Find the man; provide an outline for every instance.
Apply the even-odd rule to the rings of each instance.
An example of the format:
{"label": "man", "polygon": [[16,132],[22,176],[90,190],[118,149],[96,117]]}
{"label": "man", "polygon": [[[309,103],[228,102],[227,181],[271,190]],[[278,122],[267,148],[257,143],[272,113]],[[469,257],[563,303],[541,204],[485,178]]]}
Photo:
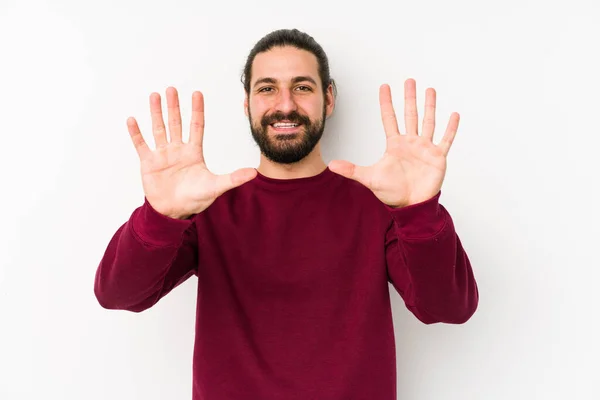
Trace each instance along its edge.
{"label": "man", "polygon": [[361,167],[340,159],[325,165],[320,153],[320,139],[334,106],[334,85],[324,51],[310,36],[296,30],[276,30],[260,40],[250,54],[244,71],[245,109],[253,136],[261,151],[259,168],[242,168],[230,174],[216,175],[207,170],[203,157],[204,113],[202,93],[194,92],[189,142],[183,143],[178,97],[174,87],[167,90],[169,140],[166,135],[159,94],[153,93],[150,99],[155,150],[149,150],[133,117],[127,121],[130,134],[140,159],[145,201],[114,234],[98,267],[94,290],[100,304],[105,308],[142,312],[194,274],[198,277],[196,334],[193,363],[193,400],[251,399],[396,400],[395,343],[388,282],[392,283],[409,309],[422,323],[465,323],[478,306],[478,292],[470,262],[455,231],[451,216],[438,201],[446,167],[446,157],[458,126],[458,114],[453,114],[441,143],[433,145],[435,90],[427,90],[423,132],[418,134],[414,80],[405,82],[406,134],[399,133],[388,85],[380,87],[380,100],[386,143],[384,158],[371,167]]}

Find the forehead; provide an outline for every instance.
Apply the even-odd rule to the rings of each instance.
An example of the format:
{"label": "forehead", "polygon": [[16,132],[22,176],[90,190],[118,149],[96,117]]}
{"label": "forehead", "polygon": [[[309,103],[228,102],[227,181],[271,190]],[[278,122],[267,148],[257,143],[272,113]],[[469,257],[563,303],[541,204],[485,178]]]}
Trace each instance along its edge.
{"label": "forehead", "polygon": [[297,76],[309,76],[319,83],[318,67],[318,63],[315,55],[308,51],[295,48],[290,46],[284,47],[275,47],[266,52],[258,53],[253,61],[252,70],[252,77],[251,84],[262,78],[273,78],[280,81],[288,81]]}

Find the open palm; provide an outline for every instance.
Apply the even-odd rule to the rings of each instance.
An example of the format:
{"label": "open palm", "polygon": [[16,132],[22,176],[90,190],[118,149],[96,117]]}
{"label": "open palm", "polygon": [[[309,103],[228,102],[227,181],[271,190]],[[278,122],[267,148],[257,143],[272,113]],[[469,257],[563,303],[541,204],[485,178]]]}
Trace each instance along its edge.
{"label": "open palm", "polygon": [[452,113],[445,133],[440,143],[436,145],[433,141],[435,122],[436,92],[430,87],[426,92],[425,111],[422,134],[418,133],[418,116],[416,104],[416,82],[409,78],[405,83],[405,120],[406,134],[400,134],[395,112],[393,107],[390,88],[387,84],[381,86],[379,95],[382,119],[386,136],[386,149],[382,158],[372,166],[359,166],[344,160],[333,160],[328,167],[333,171],[361,183],[370,189],[384,203],[393,207],[403,207],[425,201],[436,195],[441,188],[446,173],[446,158],[458,128],[459,113]]}
{"label": "open palm", "polygon": [[167,91],[167,103],[168,109],[170,141],[168,140],[163,119],[160,95],[156,92],[150,95],[150,104],[153,132],[156,148],[153,152],[147,145],[134,118],[130,117],[127,122],[129,133],[140,159],[143,188],[148,202],[160,213],[173,218],[185,218],[202,211],[212,204],[216,198],[225,192],[254,178],[258,172],[253,168],[245,168],[239,169],[230,174],[217,175],[208,170],[203,154],[204,118],[204,104],[202,92],[194,92],[192,96],[192,113],[189,140],[186,144],[182,140],[182,126],[178,95],[175,88],[169,87]]}

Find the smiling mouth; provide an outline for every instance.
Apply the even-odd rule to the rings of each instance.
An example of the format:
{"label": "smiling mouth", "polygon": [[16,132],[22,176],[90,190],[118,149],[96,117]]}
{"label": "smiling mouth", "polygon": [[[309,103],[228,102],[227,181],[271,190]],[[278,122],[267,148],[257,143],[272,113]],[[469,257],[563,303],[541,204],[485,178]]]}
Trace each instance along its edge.
{"label": "smiling mouth", "polygon": [[285,122],[277,122],[269,125],[277,132],[282,133],[287,133],[294,132],[298,131],[302,124],[297,123]]}

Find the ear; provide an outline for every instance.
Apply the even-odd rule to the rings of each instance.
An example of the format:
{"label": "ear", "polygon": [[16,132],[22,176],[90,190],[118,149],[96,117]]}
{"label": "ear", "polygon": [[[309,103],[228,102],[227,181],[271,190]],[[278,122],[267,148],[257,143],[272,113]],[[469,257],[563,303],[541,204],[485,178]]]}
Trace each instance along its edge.
{"label": "ear", "polygon": [[335,106],[335,100],[333,84],[329,84],[325,97],[326,107],[326,117],[328,117],[333,113]]}
{"label": "ear", "polygon": [[249,98],[248,100],[248,95],[246,92],[244,100],[244,111],[246,116],[248,117],[249,113],[248,112],[248,106]]}

